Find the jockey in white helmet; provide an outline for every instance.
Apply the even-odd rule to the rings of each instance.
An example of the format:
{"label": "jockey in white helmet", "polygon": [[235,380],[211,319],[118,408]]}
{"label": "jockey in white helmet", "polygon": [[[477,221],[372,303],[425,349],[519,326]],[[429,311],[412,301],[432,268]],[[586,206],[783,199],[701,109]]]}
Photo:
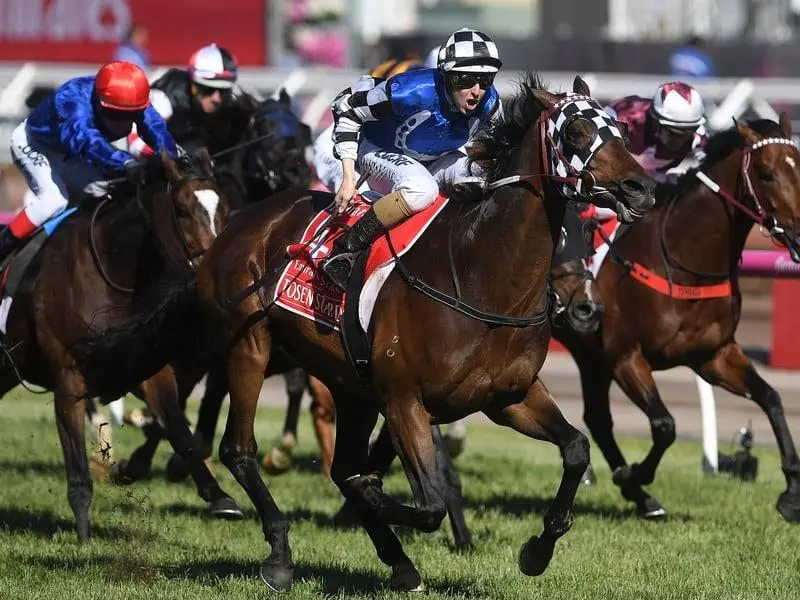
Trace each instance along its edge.
{"label": "jockey in white helmet", "polygon": [[332,105],[335,123],[333,135],[335,156],[342,162],[342,182],[336,194],[336,203],[340,210],[346,209],[356,192],[357,171],[366,177],[370,188],[385,194],[348,232],[336,240],[331,256],[323,263],[322,269],[336,285],[344,289],[357,253],[367,248],[382,232],[433,204],[441,187],[448,187],[456,180],[469,175],[466,155],[461,149],[484,124],[500,111],[500,97],[492,82],[502,64],[495,44],[489,36],[481,32],[465,28],[452,34],[438,52],[437,69],[419,69],[399,74],[369,86],[360,85],[364,80],[339,94]]}
{"label": "jockey in white helmet", "polygon": [[[702,149],[707,139],[705,128],[704,102],[696,89],[686,83],[675,81],[660,85],[651,99],[635,96],[629,96],[611,102],[606,109],[609,114],[626,125],[630,151],[650,177],[661,183],[673,183],[690,168],[699,164],[703,155]],[[604,220],[614,215],[612,211],[590,205],[588,209],[580,214],[585,218],[594,217]]]}

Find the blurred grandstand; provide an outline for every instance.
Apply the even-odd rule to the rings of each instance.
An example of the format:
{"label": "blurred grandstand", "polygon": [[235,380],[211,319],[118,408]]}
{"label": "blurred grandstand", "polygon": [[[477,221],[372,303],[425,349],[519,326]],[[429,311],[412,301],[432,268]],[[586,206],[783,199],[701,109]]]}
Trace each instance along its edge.
{"label": "blurred grandstand", "polygon": [[[283,2],[263,0],[237,0],[235,12],[214,0],[174,0],[168,4],[154,0],[56,0],[46,3],[23,0],[0,0],[0,165],[10,161],[7,142],[10,131],[45,94],[68,78],[89,73],[112,56],[118,43],[133,24],[147,27],[154,79],[169,65],[181,65],[196,48],[213,40],[234,50],[241,65],[241,86],[267,96],[282,84],[297,95],[297,107],[315,131],[328,125],[328,105],[337,92],[351,83],[363,70],[391,57],[424,56],[451,30],[467,25],[487,30],[497,39],[506,67],[497,83],[502,94],[511,93],[520,70],[537,68],[554,89],[568,89],[576,72],[584,75],[598,99],[607,100],[629,94],[650,95],[657,85],[670,77],[670,56],[692,36],[704,39],[703,50],[715,66],[716,77],[693,81],[708,103],[711,129],[728,127],[732,117],[776,117],[776,111],[785,111],[800,120],[800,54],[797,50],[800,0],[517,0],[294,0]],[[0,183],[0,203],[16,204],[20,195],[17,187],[9,191]]]}

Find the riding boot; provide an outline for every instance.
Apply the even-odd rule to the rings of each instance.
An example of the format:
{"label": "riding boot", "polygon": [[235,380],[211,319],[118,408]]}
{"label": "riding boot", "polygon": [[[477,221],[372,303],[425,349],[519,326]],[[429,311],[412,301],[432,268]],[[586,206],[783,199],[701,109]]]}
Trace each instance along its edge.
{"label": "riding boot", "polygon": [[335,241],[330,255],[321,265],[321,269],[336,286],[345,291],[350,274],[358,253],[368,248],[377,237],[393,226],[402,221],[411,214],[400,190],[386,195],[379,199],[368,212],[361,217],[347,232]]}
{"label": "riding boot", "polygon": [[4,226],[0,231],[0,262],[6,259],[9,254],[17,247],[20,241],[11,231],[10,227]]}

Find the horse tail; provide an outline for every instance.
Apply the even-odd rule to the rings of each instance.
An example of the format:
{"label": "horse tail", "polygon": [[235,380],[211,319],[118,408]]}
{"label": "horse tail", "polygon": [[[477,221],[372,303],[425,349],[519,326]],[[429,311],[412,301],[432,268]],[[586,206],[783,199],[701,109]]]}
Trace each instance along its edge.
{"label": "horse tail", "polygon": [[75,366],[87,383],[87,395],[104,398],[114,398],[122,396],[177,358],[183,359],[201,346],[197,325],[200,319],[198,296],[194,279],[187,281],[177,281],[162,282],[150,289],[146,295],[134,302],[132,315],[110,326],[88,324],[86,333],[71,344],[70,351],[75,360]]}

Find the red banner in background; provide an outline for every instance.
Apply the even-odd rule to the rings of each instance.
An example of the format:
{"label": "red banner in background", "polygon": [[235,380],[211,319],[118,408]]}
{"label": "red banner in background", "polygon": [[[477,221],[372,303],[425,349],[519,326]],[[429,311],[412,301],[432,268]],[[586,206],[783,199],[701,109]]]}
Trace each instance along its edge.
{"label": "red banner in background", "polygon": [[102,63],[110,59],[123,34],[133,22],[145,26],[149,35],[149,49],[153,64],[185,64],[196,49],[213,41],[231,51],[241,65],[262,65],[266,63],[266,0],[0,0],[0,60],[17,61],[46,61]]}

